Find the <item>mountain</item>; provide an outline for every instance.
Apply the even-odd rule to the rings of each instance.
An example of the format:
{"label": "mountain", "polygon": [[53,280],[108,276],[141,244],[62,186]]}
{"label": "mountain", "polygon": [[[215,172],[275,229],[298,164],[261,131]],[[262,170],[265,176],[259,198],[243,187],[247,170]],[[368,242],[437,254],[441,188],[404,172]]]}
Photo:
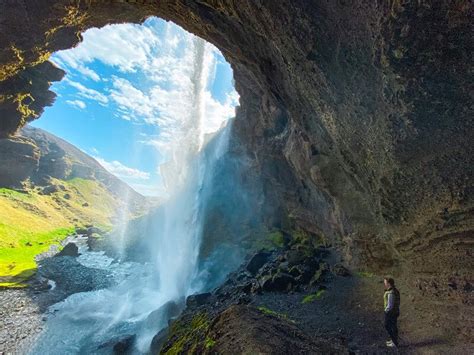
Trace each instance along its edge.
{"label": "mountain", "polygon": [[104,169],[97,161],[69,143],[41,129],[25,127],[18,136],[0,140],[0,285],[7,286],[17,281],[18,275],[27,275],[36,269],[34,257],[73,232],[76,228],[91,225],[107,230],[122,219],[129,218],[142,214],[147,209],[148,200],[119,179]]}

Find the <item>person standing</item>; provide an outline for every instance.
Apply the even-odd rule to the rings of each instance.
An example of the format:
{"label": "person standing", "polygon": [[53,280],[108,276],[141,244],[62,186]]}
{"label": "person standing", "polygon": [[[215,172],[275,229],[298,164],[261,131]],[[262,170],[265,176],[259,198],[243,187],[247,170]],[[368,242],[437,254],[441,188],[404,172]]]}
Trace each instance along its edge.
{"label": "person standing", "polygon": [[384,278],[384,285],[385,289],[384,296],[384,323],[385,327],[391,339],[386,342],[387,347],[398,347],[399,343],[398,332],[397,320],[400,312],[400,294],[398,290],[395,286],[395,282],[393,278],[386,277],[388,278]]}

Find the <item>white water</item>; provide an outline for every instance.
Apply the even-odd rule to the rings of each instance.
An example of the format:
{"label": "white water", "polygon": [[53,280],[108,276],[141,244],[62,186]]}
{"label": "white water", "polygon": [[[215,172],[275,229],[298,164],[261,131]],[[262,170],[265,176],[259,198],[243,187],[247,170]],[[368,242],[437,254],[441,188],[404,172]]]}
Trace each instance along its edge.
{"label": "white water", "polygon": [[155,252],[155,259],[146,264],[130,262],[116,263],[101,253],[86,252],[79,260],[83,265],[109,270],[117,285],[111,288],[90,292],[75,294],[52,307],[44,330],[31,353],[36,354],[55,354],[110,353],[110,348],[97,349],[100,345],[124,335],[138,334],[134,347],[134,353],[146,353],[153,336],[166,325],[166,318],[159,324],[151,326],[144,324],[148,315],[170,300],[181,302],[190,294],[201,291],[196,285],[198,257],[202,233],[203,210],[206,200],[215,163],[226,150],[230,124],[224,125],[214,138],[212,149],[206,149],[204,121],[206,114],[203,96],[210,76],[207,72],[210,46],[196,36],[193,41],[193,69],[189,73],[189,95],[183,97],[183,105],[188,108],[186,115],[181,116],[167,148],[169,160],[161,170],[169,196],[161,212],[151,224],[152,229],[143,231],[143,236]]}

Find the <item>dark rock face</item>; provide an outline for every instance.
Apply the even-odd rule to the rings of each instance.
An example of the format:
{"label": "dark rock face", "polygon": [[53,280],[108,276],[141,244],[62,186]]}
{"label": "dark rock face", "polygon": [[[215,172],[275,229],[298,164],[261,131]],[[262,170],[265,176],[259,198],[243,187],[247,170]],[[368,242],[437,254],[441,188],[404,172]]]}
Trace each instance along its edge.
{"label": "dark rock face", "polygon": [[259,252],[252,257],[248,263],[246,267],[247,271],[248,271],[253,275],[255,275],[258,271],[268,260],[270,256],[270,253],[266,252]]}
{"label": "dark rock face", "polygon": [[15,187],[21,187],[21,182],[27,179],[38,169],[40,153],[39,150],[34,143],[26,139],[18,138],[11,138],[9,139],[0,139],[0,186]]}
{"label": "dark rock face", "polygon": [[432,298],[439,304],[441,297],[450,308],[435,307],[441,313],[450,314],[454,321],[463,315],[461,304],[468,302],[468,294],[449,286],[452,282],[472,284],[473,259],[469,253],[473,238],[473,165],[471,85],[468,78],[472,70],[471,51],[472,4],[466,1],[412,2],[390,1],[281,1],[261,2],[250,0],[227,2],[217,0],[117,3],[39,0],[31,2],[1,2],[0,51],[0,133],[7,135],[38,115],[54,99],[48,84],[63,73],[44,60],[46,53],[74,46],[80,39],[80,32],[90,27],[125,21],[137,22],[150,15],[156,15],[175,22],[219,47],[232,66],[241,102],[234,128],[232,143],[253,162],[248,174],[262,176],[265,201],[263,208],[267,222],[287,229],[285,221],[314,235],[323,235],[340,249],[348,264],[409,279],[413,287],[419,286],[424,292],[423,303]]}
{"label": "dark rock face", "polygon": [[233,353],[286,354],[312,354],[345,353],[349,350],[339,342],[334,340],[309,338],[297,327],[289,322],[282,320],[278,318],[263,314],[256,309],[252,307],[240,305],[230,307],[217,317],[212,326],[209,332],[209,338],[215,339],[215,343],[212,349],[212,353],[226,354]]}
{"label": "dark rock face", "polygon": [[205,293],[198,294],[192,295],[187,297],[186,302],[186,306],[191,307],[198,307],[205,303],[211,296],[211,293],[207,292]]}

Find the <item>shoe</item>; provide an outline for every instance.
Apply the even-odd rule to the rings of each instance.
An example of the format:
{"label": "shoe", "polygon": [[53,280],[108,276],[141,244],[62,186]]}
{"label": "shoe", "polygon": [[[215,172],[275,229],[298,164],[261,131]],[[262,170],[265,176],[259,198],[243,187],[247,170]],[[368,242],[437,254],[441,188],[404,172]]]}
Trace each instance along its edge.
{"label": "shoe", "polygon": [[387,342],[386,345],[388,347],[396,348],[397,347],[396,344],[393,343],[393,341],[389,341],[391,342]]}
{"label": "shoe", "polygon": [[390,339],[386,341],[387,346],[389,344],[394,342]]}

